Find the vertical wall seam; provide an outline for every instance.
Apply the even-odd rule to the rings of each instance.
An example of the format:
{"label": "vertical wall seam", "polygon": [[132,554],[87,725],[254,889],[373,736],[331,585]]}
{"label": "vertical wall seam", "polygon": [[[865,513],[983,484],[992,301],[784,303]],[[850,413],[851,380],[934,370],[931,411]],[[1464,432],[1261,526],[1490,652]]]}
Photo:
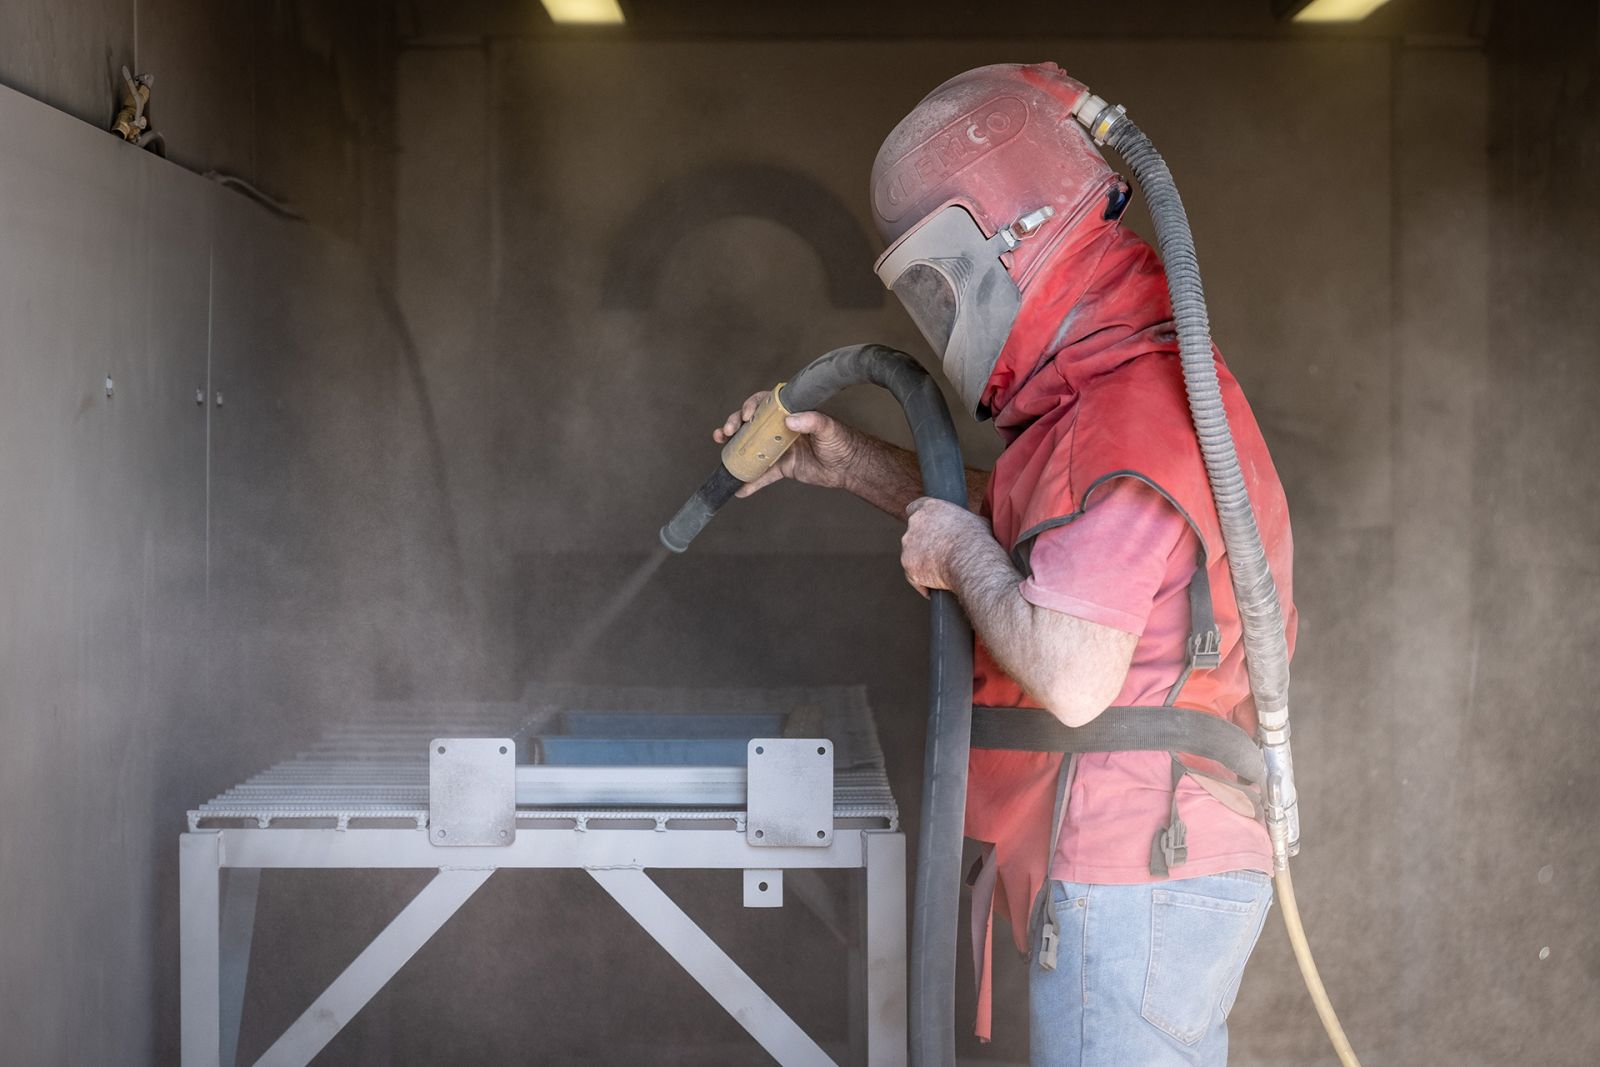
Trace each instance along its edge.
{"label": "vertical wall seam", "polygon": [[204,448],[204,496],[205,500],[204,537],[204,584],[205,602],[209,607],[209,590],[211,551],[211,481],[213,388],[212,369],[214,286],[215,210],[208,212],[211,217],[211,231],[208,235],[207,319],[205,383],[201,404],[205,413]]}

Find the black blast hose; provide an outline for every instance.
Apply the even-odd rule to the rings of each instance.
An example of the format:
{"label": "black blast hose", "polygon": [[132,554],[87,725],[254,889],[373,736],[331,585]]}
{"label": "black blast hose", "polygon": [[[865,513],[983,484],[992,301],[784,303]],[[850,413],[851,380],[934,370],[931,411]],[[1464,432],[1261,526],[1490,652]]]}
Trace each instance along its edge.
{"label": "black blast hose", "polygon": [[[971,628],[953,593],[931,592],[929,709],[910,952],[910,1048],[912,1064],[953,1067],[956,946],[971,718],[973,642]],[[926,495],[967,507],[967,486],[959,443],[945,399],[930,376],[911,356],[883,345],[868,344],[835,349],[813,362],[771,394],[776,406],[770,420],[760,410],[724,453],[725,460],[661,531],[662,544],[681,553],[742,484],[776,461],[787,446],[781,426],[783,415],[816,408],[847,387],[871,382],[890,391],[902,407],[912,433]],[[740,452],[746,433],[755,441]],[[742,478],[728,469],[729,461],[741,470]],[[727,458],[737,453],[745,456],[744,463]],[[764,442],[778,447],[754,452]]]}

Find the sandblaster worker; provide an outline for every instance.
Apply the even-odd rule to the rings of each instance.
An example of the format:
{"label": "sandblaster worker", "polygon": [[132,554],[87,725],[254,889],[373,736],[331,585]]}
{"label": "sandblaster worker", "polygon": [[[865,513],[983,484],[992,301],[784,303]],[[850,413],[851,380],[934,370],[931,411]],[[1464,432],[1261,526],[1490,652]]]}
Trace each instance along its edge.
{"label": "sandblaster worker", "polygon": [[[950,589],[976,629],[974,704],[1005,709],[1043,709],[1070,727],[1083,727],[1109,706],[1198,708],[1255,733],[1238,618],[1214,505],[1185,401],[1170,299],[1157,253],[1120,223],[1130,187],[1110,168],[1071,113],[1086,89],[1052,64],[987,66],[950,79],[922,101],[888,136],[872,169],[872,214],[887,247],[876,271],[906,306],[970,415],[991,419],[1006,444],[993,472],[968,470],[970,510],[924,496],[914,455],[814,411],[790,415],[786,425],[803,436],[775,467],[740,491],[745,496],[781,478],[847,490],[906,523],[901,564],[917,590]],[[1046,753],[981,748],[974,739],[965,832],[983,846],[972,881],[979,1037],[989,1038],[993,910],[1008,918],[1017,948],[1029,957],[1032,1063],[1081,1067],[1227,1063],[1227,1015],[1272,901],[1272,852],[1256,798],[1219,764],[1166,751]],[[1218,355],[1224,399],[1293,644],[1287,503],[1254,418]],[[755,394],[713,434],[720,444],[750,419],[765,393]]]}

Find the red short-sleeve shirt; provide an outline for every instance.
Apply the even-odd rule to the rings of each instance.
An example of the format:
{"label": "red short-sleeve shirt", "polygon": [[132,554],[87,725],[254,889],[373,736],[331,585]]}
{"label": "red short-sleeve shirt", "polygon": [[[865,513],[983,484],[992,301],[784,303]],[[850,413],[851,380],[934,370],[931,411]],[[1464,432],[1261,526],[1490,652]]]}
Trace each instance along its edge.
{"label": "red short-sleeve shirt", "polygon": [[[1019,589],[1029,603],[1132,634],[1139,638],[1117,705],[1161,705],[1184,667],[1189,623],[1187,587],[1198,560],[1198,539],[1178,511],[1155,490],[1134,478],[1121,478],[1099,491],[1079,519],[1038,535],[1031,552],[1032,574]],[[1101,884],[1140,884],[1158,880],[1148,871],[1152,838],[1170,820],[1171,762],[1164,752],[1081,754],[1069,796],[1051,877],[1064,881]],[[1228,808],[1188,776],[1179,784],[1179,811],[1188,828],[1188,862],[1173,870],[1173,877],[1194,877],[1238,869],[1271,871],[1271,846],[1263,825]]]}

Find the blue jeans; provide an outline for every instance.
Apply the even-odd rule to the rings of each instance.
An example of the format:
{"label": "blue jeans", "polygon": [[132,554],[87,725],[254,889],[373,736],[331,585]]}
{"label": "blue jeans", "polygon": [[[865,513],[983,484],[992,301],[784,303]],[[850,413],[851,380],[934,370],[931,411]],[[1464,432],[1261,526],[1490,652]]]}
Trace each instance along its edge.
{"label": "blue jeans", "polygon": [[1041,930],[1033,930],[1034,958],[1030,966],[1031,1063],[1036,1067],[1219,1067],[1227,1064],[1227,1019],[1246,963],[1262,929],[1273,898],[1270,878],[1251,870],[1145,885],[1095,885],[1053,882],[1046,887],[1054,901],[1060,929],[1056,968],[1046,971],[1039,965]]}

